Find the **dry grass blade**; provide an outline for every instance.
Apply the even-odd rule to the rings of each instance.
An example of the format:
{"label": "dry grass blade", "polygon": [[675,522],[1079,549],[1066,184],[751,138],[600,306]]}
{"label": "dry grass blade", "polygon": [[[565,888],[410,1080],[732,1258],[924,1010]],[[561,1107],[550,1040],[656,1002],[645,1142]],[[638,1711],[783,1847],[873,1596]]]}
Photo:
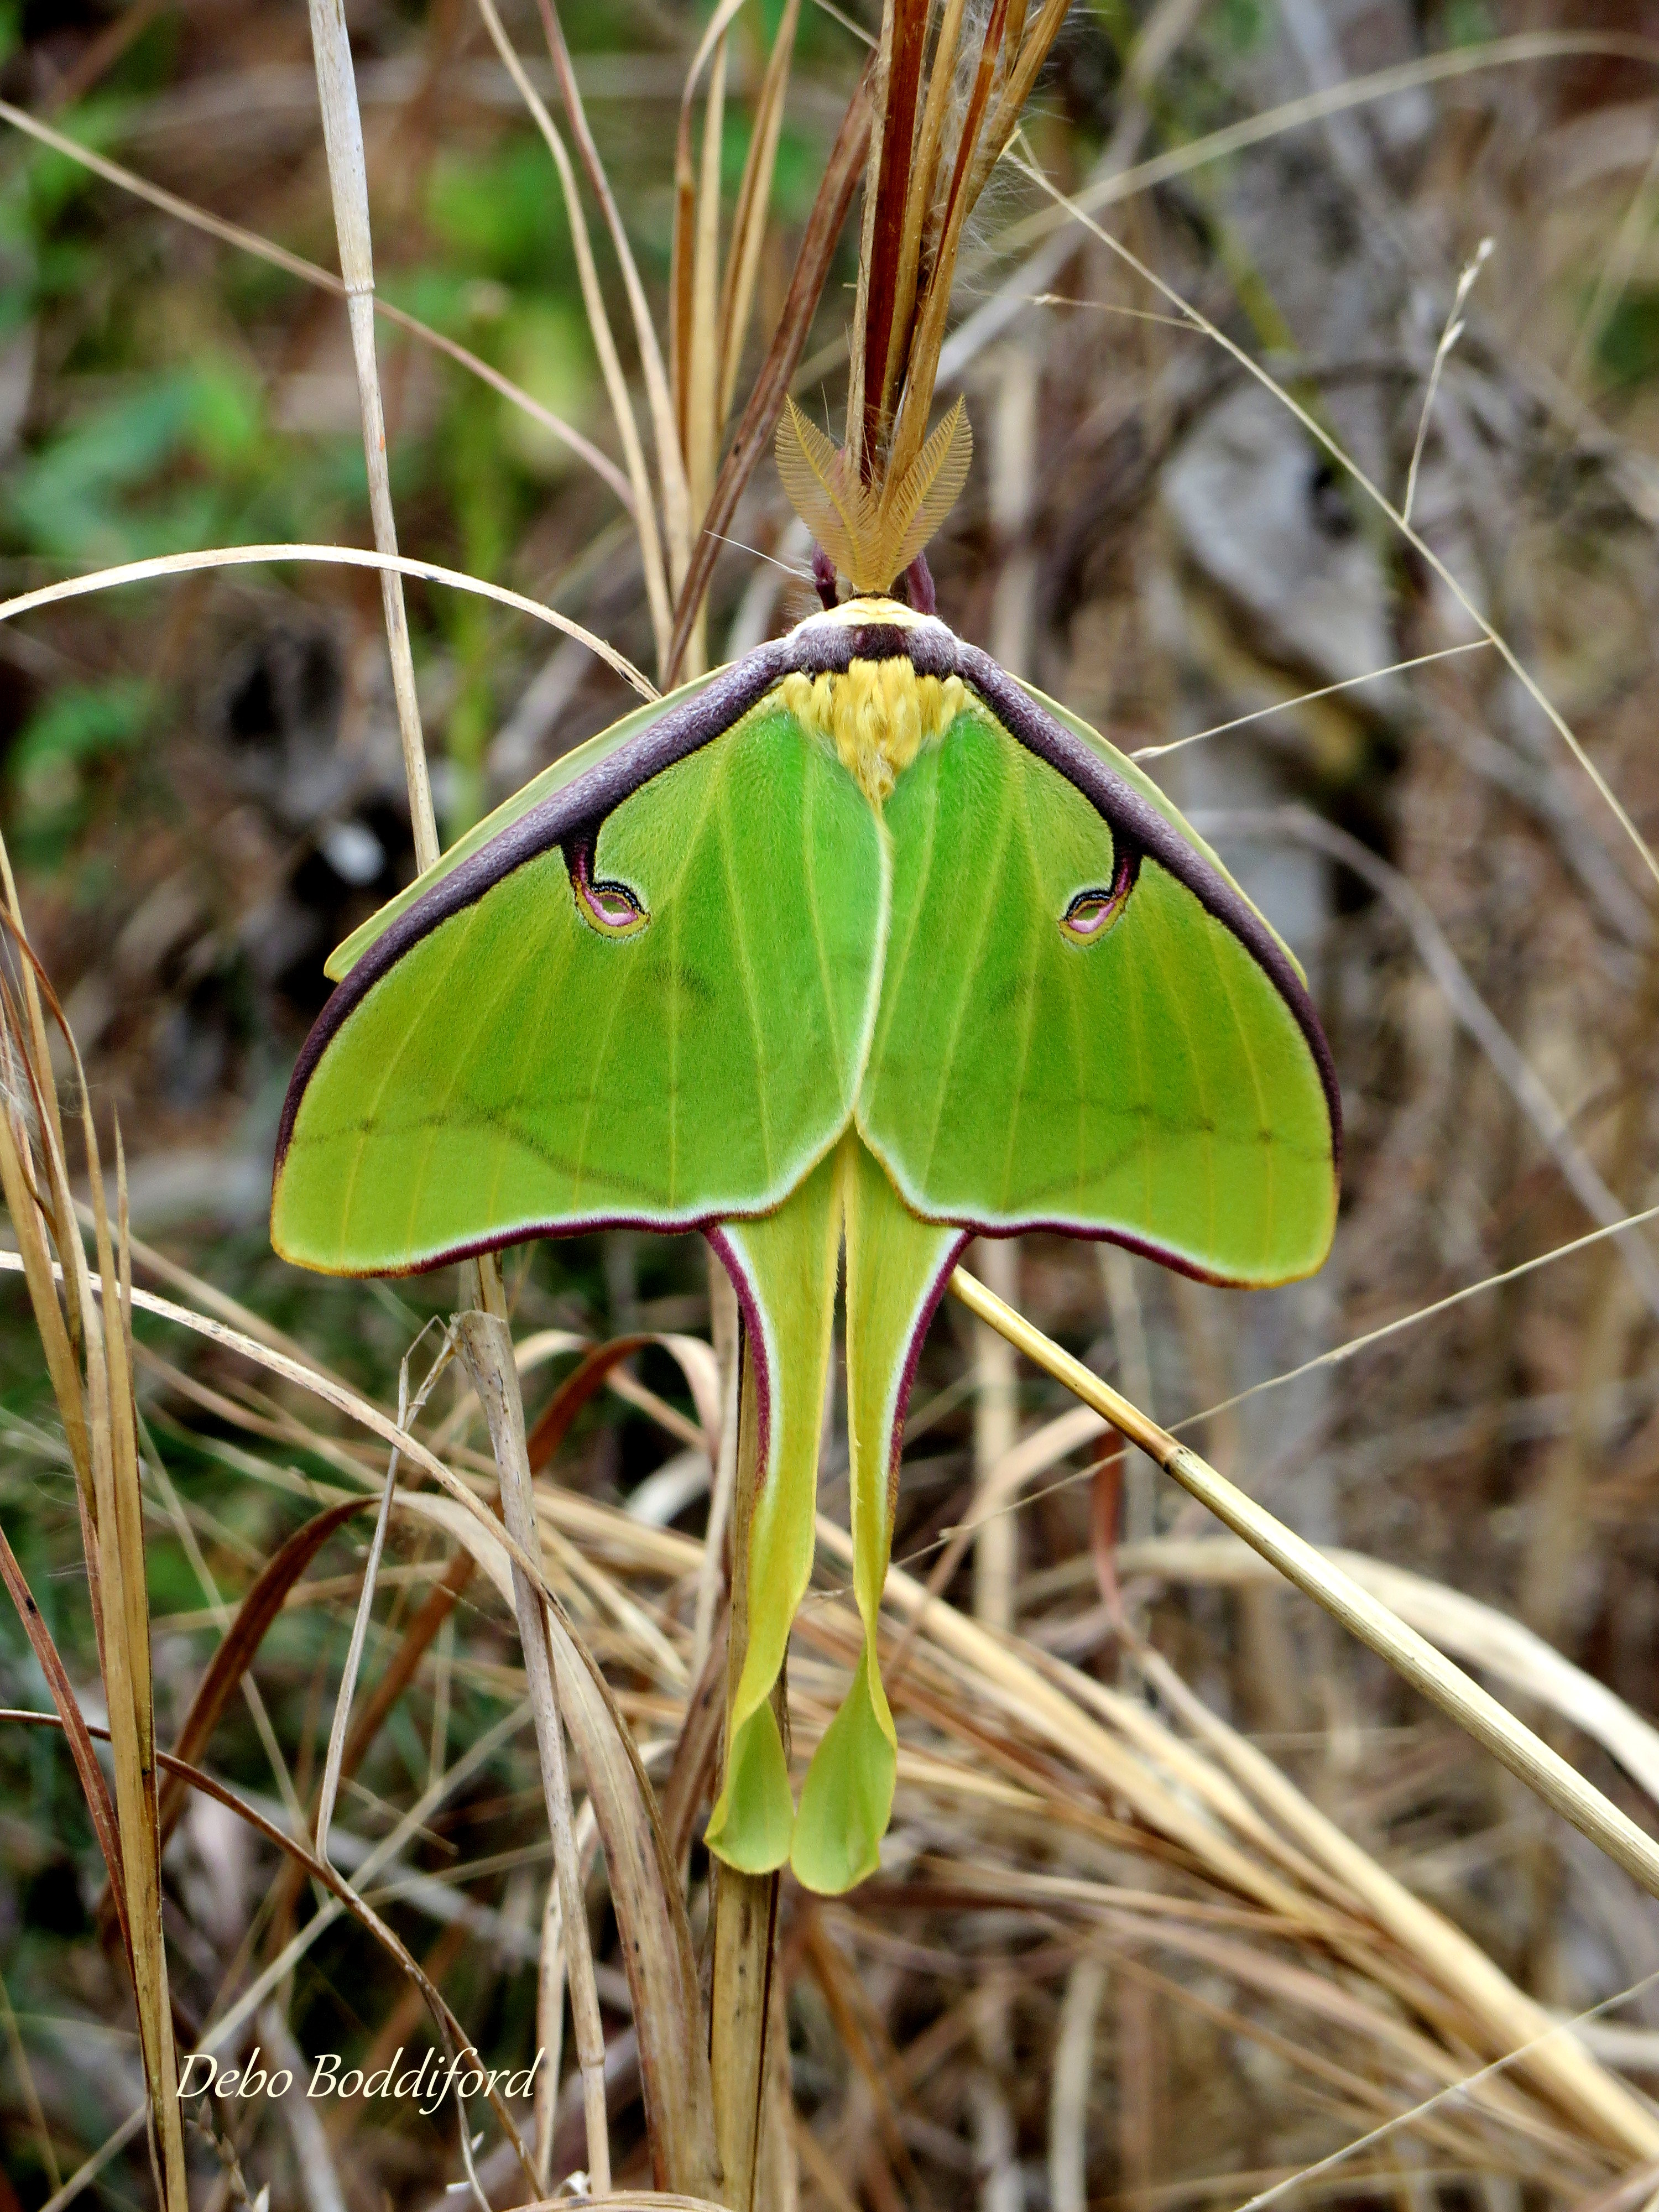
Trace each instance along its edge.
{"label": "dry grass blade", "polygon": [[690,320],[683,412],[684,447],[691,514],[695,523],[705,512],[715,471],[719,429],[716,413],[723,347],[716,320],[720,286],[720,228],[727,43],[723,36],[714,46],[705,101],[690,258]]}
{"label": "dry grass blade", "polygon": [[[162,1752],[157,1757],[172,1788],[197,1792],[221,1804],[283,1854],[301,1879],[313,1879],[365,1929],[415,1985],[428,2007],[441,2041],[452,2057],[477,2056],[476,2046],[435,1985],[395,1932],[334,1867],[222,1783],[188,1759]],[[528,2179],[535,2179],[529,2153],[499,2092],[490,2088],[489,2100]],[[19,1709],[0,1710],[0,1721],[46,1727],[59,1723],[55,1717]],[[108,1741],[110,1730],[94,1726],[87,1734]]]}
{"label": "dry grass blade", "polygon": [[[346,1500],[313,1516],[287,1539],[258,1574],[242,1597],[230,1629],[220,1640],[196,1690],[173,1747],[173,1758],[187,1765],[198,1762],[242,1676],[252,1665],[266,1633],[279,1615],[292,1589],[329,1540],[350,1520],[370,1508],[372,1498]],[[184,1805],[184,1785],[170,1780],[162,1790],[159,1817],[162,1844],[170,1838]]]}
{"label": "dry grass blade", "polygon": [[895,295],[891,332],[882,377],[881,409],[884,416],[902,380],[908,361],[922,249],[933,208],[938,167],[950,106],[965,11],[965,0],[946,0],[934,44],[927,99],[921,124],[894,279]]}
{"label": "dry grass blade", "polygon": [[[384,412],[375,350],[373,301],[374,289],[365,152],[343,0],[309,0],[311,31],[341,264],[356,372],[375,547],[383,556],[396,556],[398,545],[391,496]],[[417,864],[422,871],[437,860],[440,851],[428,779],[401,576],[386,568],[382,571],[383,604]]]}
{"label": "dry grass blade", "polygon": [[613,1376],[617,1369],[642,1349],[655,1345],[671,1352],[680,1363],[697,1407],[702,1442],[714,1461],[719,1457],[721,1420],[718,1375],[709,1347],[699,1340],[670,1334],[641,1332],[612,1340],[587,1352],[580,1364],[562,1381],[532,1427],[526,1445],[531,1472],[540,1473],[553,1460],[580,1411]]}
{"label": "dry grass blade", "polygon": [[749,326],[761,258],[801,0],[786,0],[757,104],[752,131],[732,216],[732,240],[723,280],[718,323],[721,356],[717,413],[718,424],[722,429],[730,412]]}
{"label": "dry grass blade", "polygon": [[[78,1231],[56,1113],[40,1103],[55,1088],[50,1060],[40,1054],[45,1021],[23,1020],[9,980],[3,987],[4,1111],[0,1113],[0,1176],[25,1261],[37,1322],[70,1448],[113,1755],[113,1859],[109,1860],[134,1988],[158,2193],[169,2212],[185,2212],[187,2198],[170,1996],[162,1927],[153,1690],[131,1343],[131,1277],[126,1255],[111,1234],[84,1073],[55,999],[51,1008],[68,1044],[80,1099],[82,1131],[92,1186],[98,1297]],[[13,895],[5,923],[32,986],[40,981]],[[32,1601],[8,1548],[5,1575],[33,1640]],[[125,1164],[117,1139],[119,1231],[125,1233]],[[90,1793],[88,1804],[104,1844],[107,1801]],[[71,1724],[60,1670],[47,1674],[67,1727]],[[37,1103],[30,1122],[22,1111],[26,1096]],[[58,1279],[67,1291],[67,1309],[58,1302]],[[56,1249],[55,1266],[46,1246],[48,1230]]]}
{"label": "dry grass blade", "polygon": [[1139,1448],[1297,1586],[1401,1673],[1650,1892],[1659,1897],[1659,1845],[1531,1731],[1349,1577],[1057,1346],[959,1268],[950,1284],[955,1296]]}
{"label": "dry grass blade", "polygon": [[[398,1455],[394,1447],[390,1456],[337,1699],[314,1820],[313,1836],[317,1856],[326,1859],[328,1838],[341,1779],[352,1705],[396,1490]],[[451,1324],[411,1404],[409,1390],[410,1353],[401,1361],[397,1416],[399,1427],[405,1427],[421,1413],[453,1356],[456,1340],[455,1326]]]}
{"label": "dry grass blade", "polygon": [[[686,76],[679,112],[675,152],[673,228],[671,259],[669,314],[669,367],[679,451],[686,460],[689,482],[691,447],[690,401],[694,368],[696,270],[699,221],[699,182],[693,151],[693,120],[698,87],[744,0],[720,0],[703,30]],[[694,526],[697,509],[694,493],[688,506]]]}
{"label": "dry grass blade", "polygon": [[492,0],[477,0],[486,27],[554,159],[576,258],[584,307],[624,454],[632,494],[631,509],[639,544],[660,672],[667,651],[671,619],[668,580],[642,446],[600,286],[578,185],[563,139],[527,76]]}
{"label": "dry grass blade", "polygon": [[970,173],[975,148],[986,118],[1007,21],[1008,0],[993,0],[977,67],[963,118],[939,224],[939,246],[915,317],[908,366],[892,434],[889,465],[893,473],[902,477],[922,447],[949,309],[952,281],[963,231],[975,196]]}
{"label": "dry grass blade", "polygon": [[669,546],[672,579],[682,577],[689,556],[690,522],[683,459],[678,441],[672,394],[654,327],[626,229],[593,139],[554,0],[537,1],[560,91],[592,185],[600,203],[623,273],[649,402],[661,481],[663,514]]}
{"label": "dry grass blade", "polygon": [[[0,100],[0,119],[121,189],[185,222],[321,289],[345,298],[347,287],[340,276],[238,225],[215,216],[87,148],[9,103]],[[629,482],[611,459],[574,427],[472,351],[419,319],[375,295],[374,313],[461,366],[571,449],[608,484],[628,511],[633,512],[633,494]]]}
{"label": "dry grass blade", "polygon": [[[1510,2059],[1559,2110],[1620,2156],[1653,2156],[1659,2129],[1644,2105],[1516,1988],[1472,1941],[1439,1916],[1320,1812],[1267,1758],[1210,1711],[1158,1654],[1129,1635],[1127,1644],[1153,1689],[1198,1738],[1197,1753],[1167,1734],[1151,1710],[1060,1663],[1029,1652],[954,1608],[937,1603],[901,1568],[890,1571],[886,1601],[921,1627],[927,1650],[947,1668],[930,1717],[957,1737],[975,1736],[1012,1778],[1040,1776],[1044,1746],[1239,1895],[1257,1902],[1317,1949],[1334,1952],[1452,2036],[1453,2053],[1475,2042]],[[847,1534],[820,1518],[817,1540],[826,1553],[845,1563],[852,1557]],[[1012,1733],[980,1732],[966,1713],[987,1715],[988,1702],[1013,1723]],[[831,1628],[830,1607],[803,1616],[801,1627],[816,1640]],[[990,1886],[999,1906],[1012,1893],[1017,1877],[1000,1866]],[[1376,1949],[1376,1929],[1401,1948],[1401,1961],[1392,1968]],[[895,1705],[917,1711],[914,1678],[907,1674]],[[1047,1784],[1037,1784],[1050,1818],[1062,1802]],[[1435,2069],[1449,2082],[1468,2074],[1437,2059]],[[857,1645],[849,1618],[840,1644],[850,1658]]]}
{"label": "dry grass blade", "polygon": [[726,532],[752,474],[769,448],[806,342],[865,158],[871,123],[872,85],[867,72],[848,103],[798,253],[779,325],[715,483],[678,599],[665,684],[675,681]]}
{"label": "dry grass blade", "polygon": [[92,1736],[60,1656],[4,1532],[0,1528],[0,1571],[50,1691],[73,1758],[94,1832],[104,1858],[124,1949],[131,1965],[133,1946],[127,1906],[124,1862],[113,1805],[106,1778],[92,1748]]}
{"label": "dry grass blade", "polygon": [[440,584],[482,597],[532,617],[586,645],[648,702],[659,696],[654,685],[634,665],[599,636],[550,607],[511,590],[435,563],[352,547],[296,543],[223,547],[147,557],[43,586],[0,602],[0,621],[15,619],[36,610],[105,589],[220,568],[236,568],[296,562],[372,568]]}
{"label": "dry grass blade", "polygon": [[[574,2037],[583,2085],[591,2187],[597,2197],[610,2192],[611,2157],[605,2099],[604,2039],[577,1856],[562,1717],[555,1695],[548,1631],[533,1577],[515,1565],[512,1571],[512,1594],[530,1689],[568,1954]],[[501,1480],[502,1518],[518,1544],[533,1555],[538,1549],[522,1413],[506,1323],[488,1313],[471,1313],[459,1322],[459,1346],[484,1411]]]}
{"label": "dry grass blade", "polygon": [[[520,1583],[537,1593],[550,1648],[557,1705],[577,1747],[596,1814],[617,1918],[631,1937],[624,1945],[647,2098],[653,2167],[665,2188],[690,2184],[699,2192],[713,2193],[716,2172],[706,2047],[700,2022],[695,1960],[673,1856],[663,1832],[653,1791],[607,1682],[531,1555],[542,1539],[533,1528],[526,1546],[510,1525],[497,1524],[445,1470],[445,1486],[466,1509],[464,1516],[441,1514],[444,1501],[410,1499],[465,1544],[507,1603],[515,1605]],[[560,1914],[568,1947],[573,1929],[586,1929],[571,1838]],[[578,2036],[583,2032],[580,2004],[572,2002]],[[596,2087],[603,2096],[603,2047]],[[555,1829],[556,1868],[562,1845]]]}
{"label": "dry grass blade", "polygon": [[1022,43],[1012,30],[1006,46],[1018,54],[1006,76],[994,113],[976,149],[969,187],[972,198],[976,201],[991,172],[1006,150],[1041,70],[1067,13],[1071,0],[1046,0],[1036,22]]}
{"label": "dry grass blade", "polygon": [[[1592,1675],[1576,1666],[1520,1621],[1454,1589],[1358,1552],[1329,1552],[1334,1563],[1431,1640],[1560,1714],[1599,1742],[1656,1803],[1659,1803],[1659,1731]],[[1247,1547],[1233,1539],[1164,1537],[1119,1547],[1116,1562],[1120,1574],[1152,1573],[1171,1579],[1232,1587],[1271,1577],[1277,1571]]]}

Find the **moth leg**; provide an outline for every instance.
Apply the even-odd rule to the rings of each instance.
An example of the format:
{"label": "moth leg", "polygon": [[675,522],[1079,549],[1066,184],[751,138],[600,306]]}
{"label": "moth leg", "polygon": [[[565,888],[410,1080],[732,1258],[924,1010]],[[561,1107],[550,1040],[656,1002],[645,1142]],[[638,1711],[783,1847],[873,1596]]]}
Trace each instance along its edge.
{"label": "moth leg", "polygon": [[884,1170],[854,1134],[844,1139],[848,1399],[854,1592],[865,1632],[864,1647],[848,1692],[816,1751],[803,1786],[790,1861],[803,1886],[823,1893],[840,1893],[873,1872],[890,1815],[896,1765],[896,1733],[879,1673],[877,1638],[878,1612],[890,1552],[902,1423],[917,1348],[964,1237],[957,1228],[921,1222],[905,1207]]}
{"label": "moth leg", "polygon": [[760,1413],[760,1472],[755,1496],[735,1516],[734,1584],[747,1593],[747,1639],[738,1677],[727,1706],[726,1775],[705,1835],[709,1849],[728,1863],[751,1874],[769,1871],[788,1858],[795,1819],[787,1761],[770,1699],[811,1568],[819,1443],[830,1351],[842,1218],[842,1153],[830,1153],[772,1214],[727,1224],[712,1238],[734,1282],[745,1317],[745,1358],[753,1360]]}

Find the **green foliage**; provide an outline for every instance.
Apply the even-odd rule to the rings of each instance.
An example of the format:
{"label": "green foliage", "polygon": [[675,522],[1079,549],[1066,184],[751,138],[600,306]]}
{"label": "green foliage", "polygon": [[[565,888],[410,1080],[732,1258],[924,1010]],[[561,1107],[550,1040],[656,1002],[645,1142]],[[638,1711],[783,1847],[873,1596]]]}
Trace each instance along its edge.
{"label": "green foliage", "polygon": [[8,777],[15,809],[15,825],[8,834],[26,864],[49,866],[59,860],[86,818],[95,775],[100,765],[133,750],[143,738],[157,703],[155,686],[141,679],[118,677],[100,683],[60,686],[24,726],[8,763]]}
{"label": "green foliage", "polygon": [[1447,0],[1443,20],[1446,43],[1452,47],[1483,43],[1497,35],[1497,27],[1488,0]]}
{"label": "green foliage", "polygon": [[1620,301],[1600,331],[1595,348],[1596,366],[1605,382],[1616,386],[1631,386],[1647,382],[1659,374],[1659,286],[1632,287]]}
{"label": "green foliage", "polygon": [[433,164],[426,197],[427,218],[437,236],[454,255],[481,271],[516,285],[542,286],[558,276],[574,281],[570,240],[556,178],[546,149],[538,137],[526,131],[483,155],[471,149],[441,152]]}
{"label": "green foliage", "polygon": [[257,385],[238,367],[224,360],[141,375],[121,395],[70,420],[9,471],[0,503],[7,526],[29,550],[78,564],[109,563],[208,544],[233,524],[246,495],[256,490],[268,471],[263,399]]}

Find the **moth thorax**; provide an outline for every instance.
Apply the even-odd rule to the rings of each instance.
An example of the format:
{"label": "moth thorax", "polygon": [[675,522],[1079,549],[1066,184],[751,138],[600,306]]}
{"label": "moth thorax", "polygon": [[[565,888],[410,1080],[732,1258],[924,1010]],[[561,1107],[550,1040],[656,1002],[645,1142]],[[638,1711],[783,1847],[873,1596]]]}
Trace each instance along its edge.
{"label": "moth thorax", "polygon": [[911,764],[923,744],[939,739],[967,707],[967,694],[960,678],[919,675],[908,658],[896,657],[878,661],[853,659],[844,672],[788,675],[779,688],[782,704],[806,728],[834,746],[836,755],[878,809],[890,795],[898,775]]}

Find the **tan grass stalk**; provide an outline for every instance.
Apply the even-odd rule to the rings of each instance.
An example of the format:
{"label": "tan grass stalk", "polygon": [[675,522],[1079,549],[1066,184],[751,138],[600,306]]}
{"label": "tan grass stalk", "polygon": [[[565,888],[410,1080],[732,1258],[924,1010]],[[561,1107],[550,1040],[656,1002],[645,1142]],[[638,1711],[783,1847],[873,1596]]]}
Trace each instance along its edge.
{"label": "tan grass stalk", "polygon": [[641,441],[604,301],[576,178],[562,137],[527,75],[492,0],[477,0],[487,29],[555,161],[575,254],[585,310],[623,452],[633,495],[632,512],[637,534],[660,674],[667,656],[672,620],[667,574]]}
{"label": "tan grass stalk", "polygon": [[[695,293],[698,218],[698,180],[692,144],[696,100],[704,74],[744,0],[720,0],[702,32],[687,73],[677,128],[674,179],[674,213],[671,260],[669,313],[669,369],[678,447],[690,475],[690,402],[695,333]],[[697,519],[690,492],[685,558],[690,558],[690,532]],[[678,589],[684,570],[674,578]]]}
{"label": "tan grass stalk", "polygon": [[717,417],[721,428],[729,416],[750,322],[765,233],[801,0],[787,0],[757,102],[751,136],[732,217],[732,243],[723,278],[718,325],[721,353]]}
{"label": "tan grass stalk", "polygon": [[[111,1233],[84,1072],[55,1000],[52,1011],[70,1049],[93,1198],[97,1295],[73,1209],[56,1104],[36,976],[7,860],[8,927],[25,974],[26,1018],[9,985],[3,990],[3,1104],[0,1113],[0,1172],[74,1468],[115,1773],[112,1808],[100,1776],[88,1800],[110,1868],[133,1986],[148,2101],[150,2147],[159,2196],[168,2212],[188,2212],[169,1981],[162,1929],[159,1823],[149,1615],[131,1343],[131,1272],[125,1245],[125,1164],[117,1135],[118,1225]],[[7,1577],[27,1626],[33,1604],[7,1548]],[[65,1682],[54,1688],[66,1725],[74,1702]]]}
{"label": "tan grass stalk", "polygon": [[[379,553],[395,557],[398,549],[391,497],[385,422],[374,335],[374,275],[366,160],[343,0],[308,0],[312,37],[340,259],[356,372],[374,540]],[[417,867],[423,870],[437,860],[439,851],[401,577],[390,569],[382,571],[382,596]]]}
{"label": "tan grass stalk", "polygon": [[673,681],[700,611],[720,544],[755,468],[771,450],[773,434],[801,357],[864,160],[871,122],[871,80],[867,73],[854,91],[842,123],[802,240],[779,325],[727,452],[700,530],[676,606],[674,636],[665,681]]}
{"label": "tan grass stalk", "polygon": [[984,125],[1007,17],[1008,0],[994,0],[983,37],[979,64],[962,122],[933,269],[915,314],[905,381],[893,429],[888,466],[895,480],[900,479],[922,447],[949,310],[953,275],[963,228],[975,200],[970,175],[975,147]]}
{"label": "tan grass stalk", "polygon": [[1134,1407],[960,1268],[950,1286],[968,1310],[993,1327],[1140,1449],[1292,1583],[1386,1661],[1648,1890],[1659,1897],[1659,1845],[1516,1718],[1348,1575]]}
{"label": "tan grass stalk", "polygon": [[[551,1659],[536,1582],[514,1564],[512,1589],[534,1716],[554,1857],[571,1995],[573,2023],[586,2118],[590,2191],[597,2197],[610,2194],[611,2173],[605,2082],[605,2045],[578,1860],[562,1723],[556,1698]],[[510,1535],[532,1558],[539,1550],[521,1405],[514,1376],[510,1334],[503,1319],[475,1311],[459,1322],[459,1345],[483,1405],[499,1468],[504,1521]]]}
{"label": "tan grass stalk", "polygon": [[955,79],[966,0],[945,0],[935,41],[896,270],[894,307],[890,343],[884,366],[880,406],[884,416],[890,406],[908,361],[922,249],[934,203],[937,173]]}
{"label": "tan grass stalk", "polygon": [[[191,226],[252,255],[309,284],[344,298],[347,288],[343,278],[253,233],[200,208],[87,148],[11,105],[0,100],[0,119],[112,184]],[[469,349],[376,295],[375,314],[458,363],[565,444],[603,478],[630,514],[634,508],[630,484],[611,459],[576,429]]]}
{"label": "tan grass stalk", "polygon": [[[377,548],[385,555],[396,553],[372,319],[366,295],[373,292],[367,175],[343,0],[310,0],[313,35],[343,276],[348,284]],[[574,1863],[572,1808],[562,1719],[556,1699],[547,1624],[534,1593],[542,1576],[526,1561],[527,1577],[514,1573],[514,1598],[532,1696],[539,1760],[562,1893],[576,2045],[583,2079],[590,2184],[596,2196],[610,2190],[611,2161],[604,2082],[604,2042],[593,1977],[591,1942]],[[522,1409],[497,1262],[490,1255],[464,1270],[463,1287],[485,1311],[470,1313],[460,1324],[460,1342],[484,1409],[498,1470],[503,1516],[521,1546],[537,1541]],[[430,866],[439,851],[399,580],[394,602],[389,578],[386,606],[417,864]],[[618,1893],[617,1914],[626,1915],[629,1899]]]}
{"label": "tan grass stalk", "polygon": [[289,561],[368,568],[439,583],[489,599],[539,620],[588,646],[649,702],[659,696],[647,678],[606,642],[550,607],[510,590],[431,562],[352,547],[281,544],[226,547],[149,557],[64,580],[0,601],[0,620],[10,620],[36,610],[105,589],[214,568],[270,565]]}
{"label": "tan grass stalk", "polygon": [[1086,2124],[1093,2067],[1096,2025],[1106,1984],[1106,1970],[1100,1960],[1086,1955],[1078,1960],[1067,1978],[1051,2069],[1048,2165],[1050,2212],[1088,2212]]}
{"label": "tan grass stalk", "polygon": [[665,528],[668,540],[671,580],[678,589],[690,557],[690,520],[683,458],[678,443],[670,384],[629,240],[593,139],[554,0],[537,0],[554,70],[590,183],[600,203],[623,277],[647,394],[659,462]]}
{"label": "tan grass stalk", "polygon": [[[375,1594],[377,1578],[395,1494],[398,1455],[395,1447],[388,1457],[386,1476],[337,1699],[313,1826],[313,1844],[319,1858],[328,1859],[328,1836],[342,1776],[351,1709]],[[417,1417],[447,1364],[454,1345],[454,1329],[452,1324],[411,1406],[409,1386],[410,1353],[400,1363],[397,1419],[401,1428]]]}
{"label": "tan grass stalk", "polygon": [[866,158],[854,312],[848,343],[849,370],[844,443],[855,476],[867,480],[872,457],[864,451],[866,332],[878,213],[878,184],[890,97],[895,7],[901,0],[884,0],[879,36],[870,67],[871,118]]}
{"label": "tan grass stalk", "polygon": [[862,261],[863,313],[857,336],[862,360],[858,379],[861,416],[856,433],[848,426],[853,461],[868,476],[878,453],[884,422],[888,365],[894,349],[907,218],[921,179],[913,167],[917,150],[917,121],[930,0],[890,0],[884,13],[883,43],[884,84],[878,143],[872,142],[872,173],[866,188],[873,203],[873,222],[866,221]]}
{"label": "tan grass stalk", "polygon": [[[1577,1667],[1530,1629],[1497,1608],[1424,1576],[1352,1550],[1334,1550],[1326,1555],[1406,1621],[1440,1646],[1558,1713],[1598,1742],[1659,1805],[1659,1731],[1602,1683]],[[1180,1538],[1169,1536],[1119,1547],[1118,1566],[1122,1575],[1149,1573],[1173,1581],[1231,1588],[1274,1576],[1276,1569],[1247,1546],[1231,1538]]]}
{"label": "tan grass stalk", "polygon": [[[977,1619],[1006,1631],[1013,1627],[1013,1589],[1018,1575],[1018,1525],[1013,1515],[985,1510],[987,1493],[1015,1450],[1018,1431],[1017,1403],[1018,1376],[1012,1349],[998,1332],[981,1324],[975,1330],[978,1382],[974,1415],[975,1495],[969,1517],[973,1530],[973,1609]],[[978,1249],[985,1277],[1012,1305],[1018,1301],[1018,1243],[1012,1240],[983,1243]]]}
{"label": "tan grass stalk", "polygon": [[685,449],[693,524],[706,512],[714,476],[717,402],[721,368],[721,340],[716,320],[720,284],[720,227],[727,42],[724,36],[715,44],[708,72],[696,191],[690,274],[691,313],[690,351],[686,366]]}

